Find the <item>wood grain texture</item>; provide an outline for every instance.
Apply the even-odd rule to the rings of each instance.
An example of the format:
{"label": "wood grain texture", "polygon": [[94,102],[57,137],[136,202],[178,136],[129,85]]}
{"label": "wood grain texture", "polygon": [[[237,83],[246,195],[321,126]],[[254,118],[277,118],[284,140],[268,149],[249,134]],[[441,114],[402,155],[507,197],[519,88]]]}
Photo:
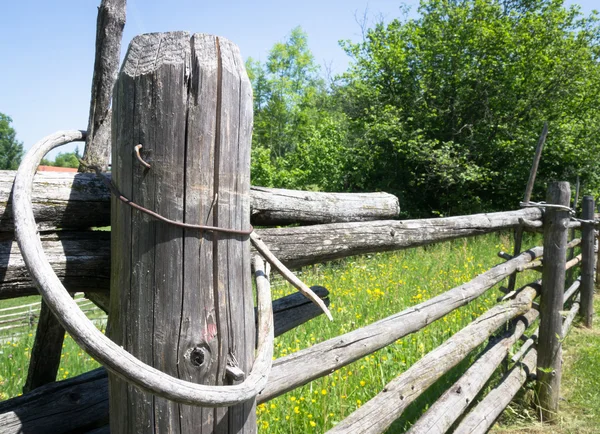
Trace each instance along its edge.
{"label": "wood grain texture", "polygon": [[495,331],[509,320],[530,310],[532,302],[538,291],[532,287],[525,287],[516,298],[493,307],[455,334],[445,342],[427,354],[398,377],[387,384],[380,393],[352,413],[330,430],[329,433],[381,433],[386,429],[401,415],[405,408],[419,396],[439,378],[466,357],[469,353],[482,343]]}
{"label": "wood grain texture", "polygon": [[253,224],[259,225],[318,224],[393,219],[399,215],[400,209],[398,198],[388,193],[324,193],[260,187],[252,187],[252,212],[251,217]]}
{"label": "wood grain texture", "polygon": [[[139,36],[134,39],[119,79],[132,80],[135,85],[134,94],[115,94],[115,100],[135,100],[133,141],[116,137],[117,153],[133,153],[132,145],[142,143],[142,157],[152,166],[148,169],[132,158],[131,163],[113,166],[115,182],[132,173],[131,200],[171,220],[243,230],[249,228],[249,163],[252,117],[252,93],[238,49],[228,41],[214,36],[174,32]],[[236,360],[243,372],[250,373],[254,357],[254,319],[251,282],[249,237],[182,229],[134,212],[130,224],[131,248],[123,254],[130,259],[131,267],[121,272],[131,274],[127,311],[121,309],[122,327],[126,327],[130,341],[126,347],[141,360],[169,375],[199,384],[218,386],[231,384],[225,373],[229,358]],[[200,427],[208,432],[254,431],[256,427],[253,401],[228,408],[196,409],[128,387],[127,396],[111,395],[125,408],[135,408],[134,415],[129,415],[127,427],[113,426],[119,432],[191,432]],[[120,226],[112,224],[112,236],[122,237]],[[121,111],[114,111],[115,120],[132,115]]]}
{"label": "wood grain texture", "polygon": [[[556,420],[558,410],[562,365],[562,321],[561,312],[564,303],[566,254],[567,252],[569,212],[552,208],[547,208],[544,218],[544,263],[542,275],[542,290],[540,306],[540,321],[538,342],[537,373],[537,396],[540,413],[543,421],[552,421]],[[552,182],[548,188],[546,203],[569,207],[570,202],[570,187],[568,182]]]}
{"label": "wood grain texture", "polygon": [[5,434],[50,432],[56,434],[82,432],[108,424],[108,383],[105,369],[92,371],[70,379],[46,385],[26,394],[0,403],[0,433]]}
{"label": "wood grain texture", "polygon": [[[102,181],[94,174],[50,172],[39,172],[35,175],[32,196],[32,205],[36,222],[40,231],[54,230],[58,228],[65,229],[79,229],[106,226],[110,226],[110,193]],[[0,232],[12,232],[14,227],[12,204],[10,197],[16,171],[10,171],[2,170],[0,174]]]}
{"label": "wood grain texture", "polygon": [[393,221],[394,220],[356,223],[342,223],[288,228],[264,229],[256,232],[276,256],[287,266],[292,268],[360,254],[404,249],[459,238],[478,235],[515,227],[519,224],[519,218],[527,218],[533,220],[541,218],[541,210],[530,208],[524,210],[433,219]]}
{"label": "wood grain texture", "polygon": [[[488,432],[496,420],[516,395],[522,388],[523,384],[528,380],[536,367],[537,353],[535,349],[530,349],[524,352],[524,356],[522,361],[515,364],[503,377],[497,386],[484,397],[463,419],[455,430],[453,434],[483,434]],[[562,335],[566,336],[579,307],[579,305],[576,301],[571,308],[562,326]]]}
{"label": "wood grain texture", "polygon": [[[102,0],[98,11],[96,31],[95,59],[92,80],[90,109],[85,150],[82,159],[88,164],[96,165],[106,170],[108,163],[111,146],[111,114],[110,105],[116,78],[120,63],[120,53],[122,34],[126,19],[126,0]],[[80,171],[86,171],[85,166],[81,166]]]}
{"label": "wood grain texture", "polygon": [[85,138],[85,131],[60,131],[44,138],[36,143],[24,157],[15,178],[13,195],[15,219],[15,232],[22,254],[32,278],[46,301],[63,326],[83,349],[112,372],[143,390],[185,404],[213,407],[235,405],[254,398],[264,387],[271,367],[272,347],[273,342],[271,330],[271,303],[264,302],[271,299],[269,285],[257,286],[259,312],[267,312],[260,316],[261,331],[257,353],[252,369],[242,383],[227,387],[209,386],[192,383],[168,375],[140,361],[99,331],[80,309],[77,304],[70,296],[54,272],[44,253],[38,234],[30,201],[33,178],[37,167],[45,154],[56,147]]}
{"label": "wood grain texture", "polygon": [[[454,288],[438,296],[367,326],[325,341],[276,360],[266,388],[259,396],[259,403],[273,398],[315,379],[326,375],[383,347],[408,334],[415,332],[479,296],[512,273],[518,265],[531,261],[542,254],[542,248],[534,248],[481,274],[469,282]],[[315,364],[316,359],[319,363]]]}
{"label": "wood grain texture", "polygon": [[521,388],[535,369],[537,354],[535,349],[530,349],[525,356],[522,362],[517,363],[502,379],[499,385],[495,388],[470,412],[466,416],[455,430],[454,434],[486,434],[495,421]]}
{"label": "wood grain texture", "polygon": [[[54,271],[67,288],[73,292],[78,291],[103,291],[108,293],[110,285],[110,232],[82,232],[60,231],[58,232],[40,234],[40,240],[43,248]],[[40,294],[31,279],[17,242],[12,239],[12,235],[0,235],[0,276],[2,280],[0,284],[0,299],[3,299]]]}
{"label": "wood grain texture", "polygon": [[[386,193],[324,193],[260,187],[250,187],[250,216],[252,225],[273,226],[289,224],[317,224],[388,219],[397,217],[398,198]],[[110,192],[103,182],[94,174],[88,173],[38,172],[35,177],[32,201],[35,218],[39,229],[47,231],[59,228],[77,229],[110,226]],[[0,232],[13,231],[12,208],[10,201],[10,194],[16,171],[1,170],[0,175]],[[204,122],[207,128],[214,127],[214,117],[202,121],[200,108],[191,106],[188,115],[199,122]],[[188,140],[207,141],[214,140],[214,134],[200,136],[192,131],[188,131]],[[197,91],[203,97],[209,89],[210,81],[202,81]],[[199,164],[204,160],[200,154],[187,156]],[[151,160],[150,150],[142,148],[141,154]],[[193,172],[185,176],[206,177],[200,173]],[[214,170],[212,166],[204,164],[201,169]],[[214,149],[205,149],[209,152],[214,155]],[[111,173],[104,174],[110,178]]]}
{"label": "wood grain texture", "polygon": [[[594,227],[589,224],[584,224],[582,228],[582,235],[581,252],[582,256],[581,275],[581,316],[586,327],[591,328],[593,323],[594,309],[594,273],[596,256],[595,251],[595,234]],[[584,220],[594,220],[594,198],[591,196],[584,196],[581,217]]]}
{"label": "wood grain texture", "polygon": [[[468,216],[423,220],[390,221],[320,225],[297,228],[260,229],[255,232],[286,266],[292,268],[360,254],[403,249],[455,239],[466,234],[474,235],[512,228],[521,216],[541,217],[540,209],[525,209],[503,213],[474,215],[472,221]],[[43,247],[53,268],[68,289],[86,291],[109,291],[110,253],[109,232],[61,231],[56,233],[41,233]],[[0,299],[30,295],[38,293],[28,274],[17,245],[10,234],[0,234],[0,276],[4,275],[4,281],[0,282]],[[126,238],[114,241],[113,250],[125,248],[121,244],[127,242]],[[212,235],[205,233],[204,237],[209,240]],[[193,242],[187,236],[185,242]],[[133,211],[125,210],[128,215]],[[129,154],[121,158],[130,158]]]}

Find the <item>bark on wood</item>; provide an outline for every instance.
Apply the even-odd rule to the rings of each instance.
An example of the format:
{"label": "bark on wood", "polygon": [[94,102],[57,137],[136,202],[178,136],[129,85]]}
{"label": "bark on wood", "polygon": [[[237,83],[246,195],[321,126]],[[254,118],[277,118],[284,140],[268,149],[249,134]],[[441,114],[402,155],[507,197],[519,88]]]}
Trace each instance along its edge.
{"label": "bark on wood", "polygon": [[258,187],[253,187],[252,218],[253,224],[261,225],[314,224],[392,219],[398,216],[400,209],[398,200],[395,196],[385,193],[320,193]]}
{"label": "bark on wood", "polygon": [[[537,396],[540,413],[543,421],[555,421],[558,410],[562,366],[562,320],[560,312],[564,303],[566,252],[568,233],[569,212],[553,208],[547,208],[544,220],[544,267],[542,277],[542,289],[540,309],[540,329],[538,341],[537,380]],[[565,206],[570,206],[570,187],[568,182],[555,182],[549,185],[547,196],[547,203]]]}
{"label": "bark on wood", "polygon": [[535,349],[530,349],[521,363],[516,364],[503,378],[500,384],[487,395],[485,399],[478,404],[461,422],[454,432],[454,434],[486,434],[495,421],[521,388],[532,372],[533,374],[536,364],[537,354]]}
{"label": "bark on wood", "polygon": [[63,343],[65,334],[65,330],[51,311],[46,303],[42,300],[39,320],[37,326],[35,338],[31,353],[26,382],[23,389],[23,393],[27,393],[44,385],[55,381],[60,364]]}
{"label": "bark on wood", "polygon": [[[542,248],[534,248],[505,263],[500,264],[469,282],[452,289],[438,296],[391,316],[359,329],[336,337],[276,360],[266,388],[259,397],[259,402],[266,401],[336,370],[375,351],[384,347],[408,334],[415,332],[457,308],[471,301],[508,276],[519,265],[527,262],[542,254]],[[316,359],[319,363],[315,364]]]}
{"label": "bark on wood", "polygon": [[[327,193],[251,187],[251,221],[252,225],[275,226],[289,223],[316,224],[354,221],[383,220],[398,217],[398,200],[395,196],[385,193]],[[95,174],[83,173],[38,172],[35,177],[32,201],[36,221],[40,230],[53,230],[57,228],[78,229],[92,227],[110,226],[110,192],[104,184]],[[0,171],[0,232],[10,231],[14,230],[10,197],[15,171]]]}
{"label": "bark on wood", "polygon": [[[582,236],[581,251],[582,255],[581,276],[581,315],[585,326],[591,328],[593,323],[594,307],[594,272],[596,255],[594,250],[595,238],[595,234],[594,227],[590,224],[584,224],[582,230]],[[591,196],[584,196],[583,201],[582,220],[594,220],[594,198]]]}
{"label": "bark on wood", "polygon": [[469,368],[427,411],[411,428],[408,432],[413,434],[424,433],[430,434],[447,432],[454,423],[463,413],[491,377],[507,355],[511,347],[515,344],[525,331],[537,318],[539,314],[536,310],[532,309],[520,317],[516,318],[513,322],[511,329],[491,345]]}
{"label": "bark on wood", "polygon": [[[132,41],[115,89],[115,107],[113,113],[113,178],[117,186],[131,200],[171,220],[241,230],[250,228],[249,168],[252,116],[252,92],[238,48],[227,40],[209,35],[174,32],[138,36]],[[169,375],[197,384],[225,386],[233,383],[226,370],[230,359],[244,373],[250,373],[254,358],[254,329],[247,326],[254,322],[250,265],[250,243],[248,237],[195,230],[189,230],[154,220],[144,214],[133,212],[130,219],[121,217],[131,209],[121,203],[112,208],[113,268],[120,269],[111,284],[111,330],[119,343],[142,361]],[[127,384],[127,394],[122,394],[122,379],[109,373],[109,382],[119,388],[111,393],[111,432],[192,432],[200,427],[208,432],[255,432],[256,418],[253,399],[228,408],[195,408],[152,395]],[[150,170],[132,157],[134,144],[143,144],[142,156],[151,166]],[[116,309],[119,322],[112,318]]]}
{"label": "bark on wood", "polygon": [[[277,257],[288,267],[297,267],[355,255],[408,248],[441,242],[467,235],[474,235],[507,229],[517,224],[519,216],[528,215],[532,218],[542,217],[539,209],[533,208],[509,212],[424,220],[384,221],[357,223],[346,223],[311,226],[300,228],[261,229],[256,232]],[[52,266],[68,289],[83,291],[108,291],[110,274],[110,232],[80,232],[62,231],[56,233],[40,234],[44,250]],[[0,277],[5,277],[0,284],[0,299],[38,294],[30,280],[16,243],[9,234],[0,235]]]}
{"label": "bark on wood", "polygon": [[474,349],[488,338],[495,331],[509,320],[530,310],[532,302],[538,291],[532,287],[525,287],[514,300],[493,307],[438,347],[430,352],[399,376],[386,385],[381,392],[335,426],[329,433],[350,433],[354,434],[365,433],[381,433],[386,429],[401,415],[405,408],[419,396],[438,379],[461,361]]}
{"label": "bark on wood", "polygon": [[[100,166],[106,171],[110,151],[111,121],[110,103],[120,61],[120,53],[122,34],[126,18],[126,0],[102,0],[98,11],[96,33],[96,44],[94,70],[92,81],[90,110],[86,142],[83,158],[84,163]],[[79,171],[86,171],[85,167],[81,167]]]}
{"label": "bark on wood", "polygon": [[[108,293],[110,285],[110,232],[98,231],[75,232],[65,231],[40,235],[43,248],[54,271],[69,290],[74,291],[103,291]],[[0,299],[3,299],[40,294],[32,281],[16,241],[12,240],[12,234],[2,234],[0,238]]]}

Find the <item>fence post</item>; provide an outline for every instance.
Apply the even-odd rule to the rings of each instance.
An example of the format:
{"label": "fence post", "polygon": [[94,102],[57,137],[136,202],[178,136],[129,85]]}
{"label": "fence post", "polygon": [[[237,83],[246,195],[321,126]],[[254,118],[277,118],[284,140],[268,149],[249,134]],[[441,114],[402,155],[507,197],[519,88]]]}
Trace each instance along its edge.
{"label": "fence post", "polygon": [[[581,278],[581,307],[580,314],[586,327],[591,328],[593,319],[594,308],[593,304],[594,298],[594,271],[596,255],[594,251],[595,243],[595,231],[593,225],[584,223],[582,226],[582,234],[581,249],[582,255]],[[583,201],[582,220],[594,220],[594,200],[592,196],[584,196]]]}
{"label": "fence post", "polygon": [[[252,90],[238,48],[226,39],[210,35],[173,32],[147,34],[135,37],[130,45],[114,90],[112,129],[112,180],[123,195],[137,204],[176,222],[217,227],[242,232],[250,229],[250,152],[252,121]],[[231,366],[248,375],[254,359],[255,332],[250,262],[250,241],[247,235],[185,228],[142,214],[112,197],[110,337],[141,360],[170,375],[198,384],[228,386],[240,380],[232,374]],[[209,408],[184,405],[141,391],[109,373],[110,397],[110,429],[112,433],[202,433],[256,432],[255,399],[229,407]]]}
{"label": "fence post", "polygon": [[[569,211],[547,206],[544,218],[544,257],[542,277],[542,290],[540,308],[540,329],[538,341],[537,376],[537,395],[540,414],[543,421],[555,421],[558,409],[561,375],[562,351],[562,317],[560,312],[563,308],[565,281],[566,247],[568,235]],[[570,203],[570,186],[568,182],[552,182],[548,188],[546,203],[568,207]]]}

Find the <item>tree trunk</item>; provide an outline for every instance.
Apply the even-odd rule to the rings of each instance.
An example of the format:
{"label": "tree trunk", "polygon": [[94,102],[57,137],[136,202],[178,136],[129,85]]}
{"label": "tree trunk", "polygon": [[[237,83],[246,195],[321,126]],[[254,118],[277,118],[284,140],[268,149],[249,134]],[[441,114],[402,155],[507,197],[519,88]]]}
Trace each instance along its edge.
{"label": "tree trunk", "polygon": [[[108,165],[110,148],[111,116],[110,104],[114,85],[120,62],[120,53],[122,34],[126,18],[126,0],[102,0],[98,12],[96,34],[96,44],[94,70],[92,81],[90,110],[85,150],[83,156],[83,160],[86,164],[97,165],[105,171]],[[82,166],[79,171],[88,171],[86,167]]]}

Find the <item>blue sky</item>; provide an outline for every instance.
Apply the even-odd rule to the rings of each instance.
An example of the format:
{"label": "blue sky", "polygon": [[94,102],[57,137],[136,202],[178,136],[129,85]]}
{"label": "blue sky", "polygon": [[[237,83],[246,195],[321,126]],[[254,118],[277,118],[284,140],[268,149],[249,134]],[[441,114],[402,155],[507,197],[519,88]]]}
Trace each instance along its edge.
{"label": "blue sky", "polygon": [[[93,67],[97,10],[100,0],[20,0],[3,3],[0,19],[0,111],[12,117],[18,140],[23,142],[26,149],[46,135],[62,129],[86,129],[89,107],[91,79]],[[268,52],[275,42],[283,40],[293,27],[300,26],[308,33],[310,47],[318,63],[330,65],[334,72],[342,72],[346,67],[349,60],[338,44],[339,40],[360,40],[360,28],[356,21],[366,12],[372,21],[382,17],[386,20],[401,16],[401,4],[407,4],[415,11],[418,0],[395,1],[389,0],[309,0],[290,2],[267,0],[224,0],[217,2],[182,0],[128,0],[126,25],[123,38],[122,53],[135,35],[142,33],[181,30],[214,34],[228,38],[238,45],[244,58],[250,57],[265,60]],[[585,13],[600,7],[595,0],[567,0],[566,4],[579,4]],[[73,150],[75,146],[60,148],[64,151]]]}

